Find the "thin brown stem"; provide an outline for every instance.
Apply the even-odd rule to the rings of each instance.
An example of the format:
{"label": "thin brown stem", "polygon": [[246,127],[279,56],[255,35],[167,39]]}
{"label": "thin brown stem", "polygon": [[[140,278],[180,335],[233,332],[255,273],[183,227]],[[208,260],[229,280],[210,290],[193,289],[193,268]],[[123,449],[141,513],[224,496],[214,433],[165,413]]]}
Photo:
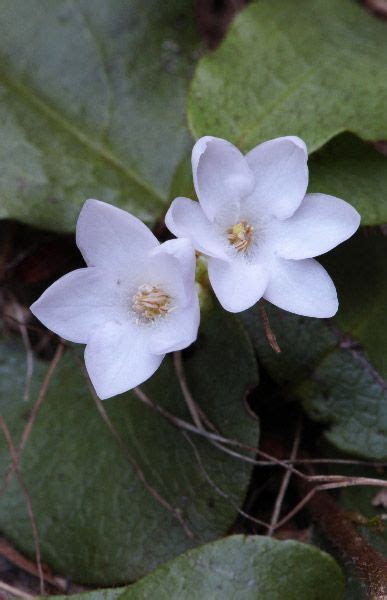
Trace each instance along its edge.
{"label": "thin brown stem", "polygon": [[[271,466],[280,466],[301,478],[311,482],[332,482],[336,483],[349,482],[348,485],[366,485],[383,487],[387,487],[387,481],[374,478],[354,478],[341,475],[313,475],[309,476],[292,466],[291,461],[283,461],[257,448],[252,447],[236,440],[227,438],[216,433],[209,432],[206,430],[197,428],[192,424],[185,421],[177,417],[159,405],[155,403],[139,388],[134,388],[134,393],[144,404],[158,412],[176,428],[185,430],[205,438],[211,442],[215,442],[216,447],[236,458],[260,467],[260,461],[223,446],[232,446],[241,448],[257,454],[267,459],[271,462]],[[342,488],[342,485],[337,486]]]}
{"label": "thin brown stem", "polygon": [[23,314],[22,307],[18,304],[16,299],[12,297],[15,313],[19,321],[18,328],[19,329],[26,353],[26,369],[25,386],[24,390],[23,399],[25,402],[29,402],[31,382],[33,374],[34,362],[34,357],[27,329],[26,324],[23,320]]}
{"label": "thin brown stem", "polygon": [[271,328],[268,316],[265,309],[263,302],[261,300],[258,304],[260,314],[265,334],[269,343],[271,347],[277,354],[281,353],[281,350],[279,346],[275,335]]}
{"label": "thin brown stem", "polygon": [[[268,528],[267,534],[270,538],[272,536],[275,530],[281,511],[282,505],[290,479],[291,475],[291,470],[286,470],[283,477],[278,493],[272,514],[270,525]],[[300,419],[297,425],[292,448],[290,458],[290,460],[294,460],[296,458],[300,443],[302,422]]]}
{"label": "thin brown stem", "polygon": [[101,401],[96,394],[82,365],[81,364],[82,371],[87,381],[91,395],[98,411],[105,424],[115,439],[117,443],[127,460],[134,470],[138,478],[152,497],[164,508],[173,515],[174,518],[179,522],[187,536],[192,540],[195,536],[194,534],[183,518],[183,513],[181,509],[173,506],[152,486],[148,482],[143,471],[137,462],[130,453],[125,443],[111,421]]}
{"label": "thin brown stem", "polygon": [[[64,347],[62,341],[60,341],[45,377],[43,381],[36,401],[32,409],[27,423],[24,429],[16,453],[18,461],[19,460],[27,442],[36,418],[47,393],[52,377],[62,356]],[[3,486],[0,491],[0,497],[3,495],[11,479],[14,469],[14,465],[11,464],[5,474]]]}
{"label": "thin brown stem", "polygon": [[0,581],[0,589],[1,589],[12,596],[23,599],[24,600],[34,600],[34,596],[17,588],[6,583],[2,581]]}
{"label": "thin brown stem", "polygon": [[[386,597],[387,583],[387,559],[383,556],[362,537],[358,529],[343,511],[339,507],[331,495],[322,490],[322,486],[310,489],[310,484],[304,481],[298,480],[298,488],[301,495],[306,494],[304,499],[308,498],[308,510],[314,523],[329,540],[334,547],[342,554],[346,562],[350,562],[360,575],[368,583],[369,597],[375,600],[381,600]],[[326,485],[324,489],[329,489]]]}
{"label": "thin brown stem", "polygon": [[216,492],[219,495],[228,501],[233,508],[242,516],[248,520],[254,522],[254,523],[267,528],[269,525],[265,522],[256,518],[242,510],[239,507],[226,492],[223,491],[212,479],[209,475],[205,468],[199,452],[190,437],[187,433],[183,431],[182,433],[185,438],[190,445],[193,451],[199,467],[204,477],[209,484]]}
{"label": "thin brown stem", "polygon": [[[39,577],[39,573],[36,564],[17,551],[8,541],[3,538],[0,538],[0,556],[4,557],[9,562],[26,572],[36,577]],[[54,575],[50,572],[42,565],[44,580],[51,585],[63,592],[67,592],[68,585],[66,580],[60,577]],[[79,592],[83,590],[83,588],[79,588]]]}
{"label": "thin brown stem", "polygon": [[173,352],[173,360],[177,378],[179,382],[182,393],[186,404],[192,419],[194,423],[198,429],[204,429],[199,413],[198,408],[189,389],[186,378],[185,373],[182,362],[182,355],[181,351]]}
{"label": "thin brown stem", "polygon": [[[284,525],[297,514],[298,514],[303,507],[312,499],[317,492],[356,486],[365,486],[382,485],[382,480],[376,480],[379,484],[371,483],[364,478],[347,478],[350,480],[345,480],[329,483],[325,483],[312,488],[292,510],[280,521],[276,525],[275,529],[282,527]],[[307,482],[313,481],[313,476],[306,476],[302,479]],[[383,482],[383,487],[387,487],[387,482]]]}
{"label": "thin brown stem", "polygon": [[41,559],[40,544],[38,530],[32,506],[31,499],[23,479],[12,437],[3,417],[0,414],[0,426],[3,432],[13,464],[16,475],[21,489],[24,496],[30,521],[34,541],[36,562],[40,585],[40,593],[45,594],[45,589],[43,572]]}

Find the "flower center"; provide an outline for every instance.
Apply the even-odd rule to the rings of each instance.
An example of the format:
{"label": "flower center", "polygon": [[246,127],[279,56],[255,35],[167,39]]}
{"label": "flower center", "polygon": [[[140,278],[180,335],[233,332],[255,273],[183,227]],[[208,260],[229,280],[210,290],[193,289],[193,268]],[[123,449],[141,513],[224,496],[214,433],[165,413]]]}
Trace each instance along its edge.
{"label": "flower center", "polygon": [[246,221],[242,221],[227,230],[227,237],[230,244],[239,252],[246,252],[250,245],[253,239],[254,227]]}
{"label": "flower center", "polygon": [[144,284],[139,287],[137,292],[133,298],[132,307],[137,314],[145,321],[153,321],[157,318],[166,315],[171,309],[171,297],[158,287],[148,284]]}

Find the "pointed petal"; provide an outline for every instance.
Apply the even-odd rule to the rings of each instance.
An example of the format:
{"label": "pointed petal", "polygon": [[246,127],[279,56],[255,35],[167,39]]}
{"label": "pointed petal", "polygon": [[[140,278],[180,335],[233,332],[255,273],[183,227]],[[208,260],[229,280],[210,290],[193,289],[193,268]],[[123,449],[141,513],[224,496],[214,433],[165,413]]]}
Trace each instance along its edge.
{"label": "pointed petal", "polygon": [[254,179],[244,156],[234,145],[227,141],[216,137],[206,136],[199,139],[194,146],[192,153],[192,166],[195,189],[201,205],[209,220],[213,221],[216,216],[222,213],[225,206],[233,206],[238,207],[240,199],[253,191]]}
{"label": "pointed petal", "polygon": [[199,203],[186,198],[179,197],[173,201],[166,215],[165,220],[166,225],[171,232],[177,237],[190,239],[195,249],[209,256],[221,257],[226,255],[225,242],[221,237],[216,227],[208,220]]}
{"label": "pointed petal", "polygon": [[228,262],[221,260],[210,258],[208,262],[208,270],[210,282],[219,301],[225,310],[232,312],[241,312],[251,307],[261,298],[266,288],[268,280],[268,275],[265,268],[260,265],[251,265],[240,261]]}
{"label": "pointed petal", "polygon": [[305,195],[308,183],[308,173],[307,162],[308,156],[306,146],[300,138],[291,136],[270,140],[259,145],[250,151],[246,156],[246,160],[254,174],[256,182],[254,190],[249,198],[245,201],[250,210],[268,212],[281,219],[287,218],[292,215],[299,206]]}
{"label": "pointed petal", "polygon": [[113,265],[117,267],[125,267],[129,261],[134,261],[142,259],[155,247],[160,243],[142,221],[125,211],[106,203],[91,199],[84,204],[78,219],[76,231],[76,242],[88,266],[96,266],[110,269]]}
{"label": "pointed petal", "polygon": [[173,239],[165,242],[153,250],[151,255],[154,255],[166,253],[174,257],[178,262],[185,285],[187,296],[191,297],[195,290],[195,280],[196,258],[194,248],[190,240],[182,238],[178,239]]}
{"label": "pointed petal", "polygon": [[148,349],[148,339],[142,328],[130,322],[123,324],[110,321],[97,331],[90,339],[85,351],[85,361],[87,370],[97,394],[102,400],[125,392],[141,384],[153,375],[162,362],[164,356],[151,354]]}
{"label": "pointed petal", "polygon": [[320,255],[328,251],[352,236],[359,226],[360,222],[360,215],[350,204],[338,198],[322,194],[307,194],[298,209],[291,218],[279,223],[276,245],[277,251],[281,257],[291,259],[302,259]]}
{"label": "pointed petal", "polygon": [[200,310],[197,292],[195,291],[192,295],[191,301],[185,307],[172,312],[163,319],[159,326],[155,327],[154,331],[151,332],[149,346],[150,350],[156,354],[165,354],[170,352],[184,349],[193,343],[197,337],[200,320]]}
{"label": "pointed petal", "polygon": [[330,318],[337,312],[338,306],[336,290],[332,280],[324,268],[316,261],[312,259],[298,260],[287,260],[279,258],[272,264],[269,283],[263,297],[276,306],[293,313],[305,316],[323,318]]}
{"label": "pointed petal", "polygon": [[114,274],[104,272],[96,268],[84,268],[70,272],[51,285],[31,307],[32,313],[48,328],[69,341],[86,344],[89,338],[104,322],[117,316],[120,312],[120,290]]}
{"label": "pointed petal", "polygon": [[137,287],[143,284],[150,284],[159,287],[173,298],[178,306],[183,306],[191,299],[192,290],[186,287],[185,283],[184,273],[177,258],[166,252],[162,252],[150,256],[146,262],[140,264],[140,271],[136,283]]}

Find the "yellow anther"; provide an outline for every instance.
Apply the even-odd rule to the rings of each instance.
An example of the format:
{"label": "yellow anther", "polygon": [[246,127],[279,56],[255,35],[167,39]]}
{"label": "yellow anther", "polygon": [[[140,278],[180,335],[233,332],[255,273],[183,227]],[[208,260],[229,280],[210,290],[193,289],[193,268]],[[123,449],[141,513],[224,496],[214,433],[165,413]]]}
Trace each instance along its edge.
{"label": "yellow anther", "polygon": [[153,321],[158,317],[166,315],[171,310],[171,301],[170,296],[155,286],[147,284],[140,286],[137,292],[134,296],[132,306],[136,313],[145,321]]}
{"label": "yellow anther", "polygon": [[241,221],[232,227],[227,230],[227,237],[230,244],[239,252],[245,252],[251,244],[253,236],[254,229],[252,225],[245,221]]}

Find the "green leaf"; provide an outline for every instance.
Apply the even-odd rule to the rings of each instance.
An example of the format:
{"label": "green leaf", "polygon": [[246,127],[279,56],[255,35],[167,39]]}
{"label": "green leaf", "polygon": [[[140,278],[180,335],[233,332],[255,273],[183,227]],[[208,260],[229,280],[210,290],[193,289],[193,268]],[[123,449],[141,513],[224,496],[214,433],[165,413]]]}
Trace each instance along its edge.
{"label": "green leaf", "polygon": [[[135,584],[126,588],[118,598],[122,600],[142,600],[146,599],[169,600],[301,600],[343,600],[344,584],[342,572],[332,557],[312,546],[292,541],[283,542],[260,536],[249,536],[235,535],[192,550],[163,566]],[[78,600],[105,600],[99,591],[73,596]]]}
{"label": "green leaf", "polygon": [[328,255],[321,257],[321,261],[330,273],[338,289],[340,305],[335,321],[344,333],[348,334],[360,342],[370,361],[383,377],[387,379],[387,259],[387,238],[374,229],[366,233],[360,233]]}
{"label": "green leaf", "polygon": [[[80,582],[105,586],[133,581],[190,547],[217,538],[230,528],[244,499],[251,475],[251,465],[229,456],[199,436],[190,435],[190,439],[130,393],[107,401],[103,405],[129,453],[142,470],[148,483],[176,509],[180,510],[185,523],[196,537],[190,539],[174,515],[163,507],[144,486],[99,414],[80,369],[82,361],[74,350],[67,350],[59,364],[22,456],[21,464],[39,529],[43,560],[55,571]],[[258,423],[246,411],[243,401],[246,390],[257,382],[256,361],[249,341],[236,319],[220,311],[206,314],[198,342],[186,352],[184,362],[189,386],[197,403],[224,435],[257,446]],[[31,400],[27,404],[22,401],[25,375],[24,350],[14,340],[3,341],[0,350],[0,393],[1,411],[17,444],[48,366],[40,361],[35,362]],[[31,555],[34,547],[24,497],[14,479],[0,503],[0,529],[24,552]],[[189,419],[171,361],[169,357],[144,389],[153,400],[177,416]],[[8,453],[3,450],[0,465],[2,478],[9,463]]]}
{"label": "green leaf", "polygon": [[[62,596],[61,595],[49,596],[53,600],[67,600],[71,597],[71,600],[118,600],[118,597],[123,594],[126,588],[124,587],[118,587],[114,588],[106,588],[94,590],[90,592],[82,592],[80,593]],[[48,597],[46,596],[42,596],[41,600]]]}
{"label": "green leaf", "polygon": [[377,151],[351,134],[342,134],[331,141],[319,151],[313,154],[309,161],[310,179],[308,191],[313,192],[322,192],[340,197],[351,203],[361,214],[363,225],[375,225],[387,223],[387,158]]}
{"label": "green leaf", "polygon": [[247,7],[235,20],[220,48],[200,61],[193,81],[189,102],[189,116],[191,128],[196,137],[208,134],[224,137],[246,150],[267,139],[285,135],[298,135],[306,141],[310,152],[320,147],[332,137],[345,130],[349,130],[368,140],[384,139],[387,135],[385,108],[387,101],[387,79],[385,73],[387,58],[387,25],[350,0],[295,0],[286,3],[261,0]]}
{"label": "green leaf", "polygon": [[177,165],[192,143],[185,122],[186,89],[196,55],[198,43],[191,1],[173,0],[167,3],[117,0],[113,2],[80,0],[76,2],[41,0],[3,0],[1,4],[0,43],[0,218],[8,217],[53,230],[73,230],[80,207],[87,198],[94,197],[128,209],[151,225],[164,211],[171,179]]}
{"label": "green leaf", "polygon": [[[267,310],[272,328],[282,351],[280,355],[276,355],[266,339],[257,307],[241,314],[241,319],[250,334],[261,361],[273,379],[283,386],[287,397],[297,397],[311,419],[330,425],[324,433],[329,442],[342,451],[368,458],[387,460],[387,417],[386,386],[381,374],[375,368],[385,369],[386,329],[385,315],[387,279],[382,277],[386,269],[385,260],[387,240],[376,234],[366,238],[363,232],[329,255],[329,269],[337,286],[341,304],[337,318],[333,322],[296,316],[268,305]],[[361,350],[358,339],[363,343],[366,353]]]}

